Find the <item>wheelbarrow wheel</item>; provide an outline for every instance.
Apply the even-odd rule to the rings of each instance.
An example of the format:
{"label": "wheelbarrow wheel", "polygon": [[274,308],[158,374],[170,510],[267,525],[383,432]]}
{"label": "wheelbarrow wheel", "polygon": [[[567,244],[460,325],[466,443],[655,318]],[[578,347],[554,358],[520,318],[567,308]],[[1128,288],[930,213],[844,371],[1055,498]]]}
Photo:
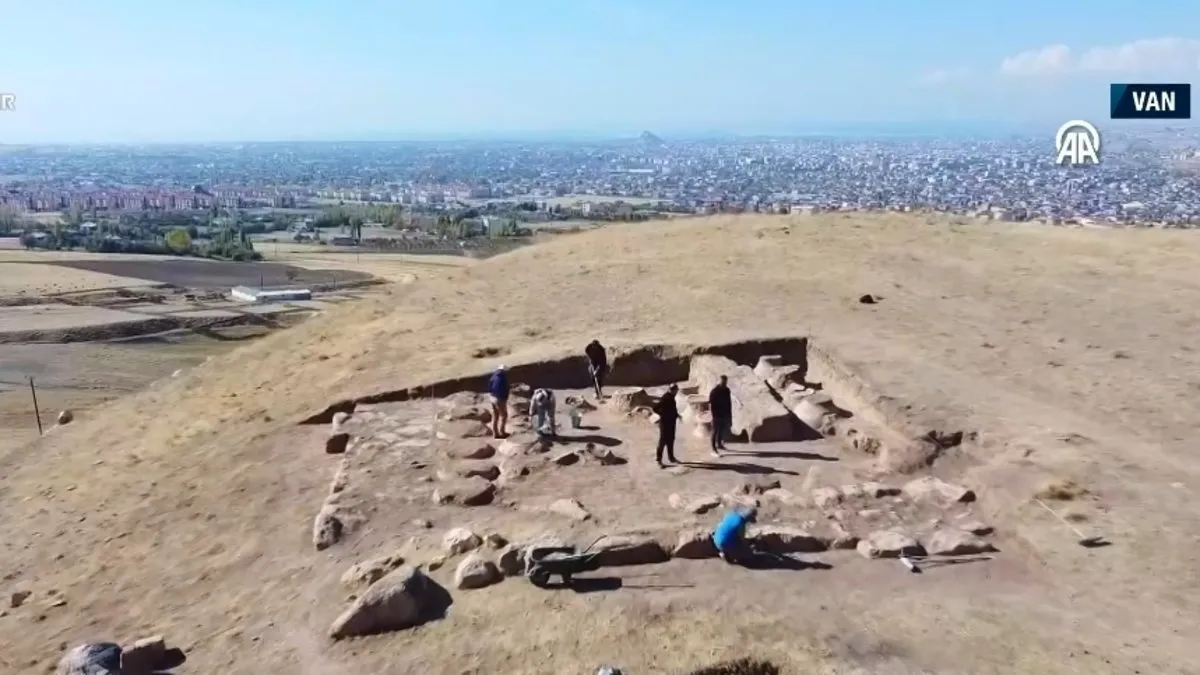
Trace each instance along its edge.
{"label": "wheelbarrow wheel", "polygon": [[561,575],[563,583],[569,585],[572,581],[572,573],[565,573]]}
{"label": "wheelbarrow wheel", "polygon": [[549,583],[550,576],[548,572],[538,569],[530,572],[528,576],[529,579],[532,584],[540,588],[545,588]]}

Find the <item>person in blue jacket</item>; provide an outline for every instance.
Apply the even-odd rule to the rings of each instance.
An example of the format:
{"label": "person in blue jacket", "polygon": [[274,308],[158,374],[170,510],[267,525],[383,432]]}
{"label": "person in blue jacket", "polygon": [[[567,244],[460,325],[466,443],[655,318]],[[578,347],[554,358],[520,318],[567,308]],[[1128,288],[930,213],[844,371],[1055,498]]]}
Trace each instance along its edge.
{"label": "person in blue jacket", "polygon": [[711,537],[721,559],[728,563],[736,563],[748,559],[752,552],[745,538],[747,524],[755,522],[757,513],[753,507],[738,507],[725,515],[716,528]]}
{"label": "person in blue jacket", "polygon": [[505,365],[499,365],[488,381],[488,390],[492,411],[492,430],[494,438],[502,438],[507,436],[506,427],[508,415],[508,401],[510,389]]}

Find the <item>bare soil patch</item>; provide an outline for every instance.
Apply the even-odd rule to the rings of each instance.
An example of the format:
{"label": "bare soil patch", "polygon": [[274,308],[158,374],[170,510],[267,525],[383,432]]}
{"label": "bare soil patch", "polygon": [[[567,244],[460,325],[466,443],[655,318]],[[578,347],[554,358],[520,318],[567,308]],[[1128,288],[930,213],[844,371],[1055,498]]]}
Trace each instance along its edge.
{"label": "bare soil patch", "polygon": [[131,288],[151,286],[153,282],[138,278],[130,278],[83,269],[69,270],[50,264],[25,263],[0,261],[0,298],[20,296],[33,298],[56,294],[114,288]]}
{"label": "bare soil patch", "polygon": [[144,279],[151,282],[183,288],[200,289],[228,288],[239,285],[254,286],[293,286],[313,283],[332,284],[370,280],[367,273],[348,271],[319,271],[275,263],[225,262],[175,259],[167,260],[66,260],[46,264],[116,276]]}

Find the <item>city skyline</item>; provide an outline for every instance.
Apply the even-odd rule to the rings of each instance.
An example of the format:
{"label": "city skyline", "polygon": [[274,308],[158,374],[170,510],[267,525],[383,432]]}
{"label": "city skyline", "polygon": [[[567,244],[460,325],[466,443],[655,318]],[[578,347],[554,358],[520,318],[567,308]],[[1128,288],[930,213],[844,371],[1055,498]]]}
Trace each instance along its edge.
{"label": "city skyline", "polygon": [[526,0],[505,5],[478,0],[404,5],[364,0],[351,12],[334,3],[309,0],[287,4],[266,0],[247,7],[228,0],[176,5],[120,0],[101,6],[70,0],[52,6],[2,0],[0,12],[13,27],[0,54],[0,91],[16,95],[16,109],[0,115],[0,143],[156,143],[621,137],[647,130],[665,136],[843,133],[855,127],[963,127],[994,131],[1051,129],[1066,118],[1107,122],[1107,83],[1114,81],[1192,81],[1200,71],[1200,40],[1177,33],[1178,25],[1198,25],[1200,8],[1175,0],[1146,5],[1124,2],[1036,4],[1025,0],[966,7],[935,0],[914,9],[873,1],[796,7],[778,0],[742,3],[737,9],[717,3],[668,0],[650,6],[595,0],[560,7],[545,0]]}

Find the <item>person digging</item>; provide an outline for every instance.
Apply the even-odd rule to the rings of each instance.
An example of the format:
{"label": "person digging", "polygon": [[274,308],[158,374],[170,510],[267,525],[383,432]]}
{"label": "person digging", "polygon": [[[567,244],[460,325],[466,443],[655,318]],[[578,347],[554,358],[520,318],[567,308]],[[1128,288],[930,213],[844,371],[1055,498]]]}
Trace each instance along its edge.
{"label": "person digging", "polygon": [[596,395],[599,401],[604,397],[602,392],[606,375],[608,371],[607,353],[605,349],[598,340],[594,339],[585,347],[585,353],[589,363],[589,374],[592,379]]}
{"label": "person digging", "polygon": [[729,564],[744,564],[751,561],[755,557],[756,552],[746,539],[746,531],[747,525],[756,522],[757,511],[754,507],[740,506],[727,513],[717,526],[712,535],[712,540],[720,558]]}
{"label": "person digging", "polygon": [[488,391],[491,404],[492,424],[493,437],[499,439],[507,436],[506,428],[508,416],[508,401],[510,389],[505,365],[499,365],[488,381]]}
{"label": "person digging", "polygon": [[534,392],[530,405],[530,415],[535,432],[540,436],[546,438],[553,438],[557,435],[556,414],[556,404],[554,394],[550,389],[540,388]]}

